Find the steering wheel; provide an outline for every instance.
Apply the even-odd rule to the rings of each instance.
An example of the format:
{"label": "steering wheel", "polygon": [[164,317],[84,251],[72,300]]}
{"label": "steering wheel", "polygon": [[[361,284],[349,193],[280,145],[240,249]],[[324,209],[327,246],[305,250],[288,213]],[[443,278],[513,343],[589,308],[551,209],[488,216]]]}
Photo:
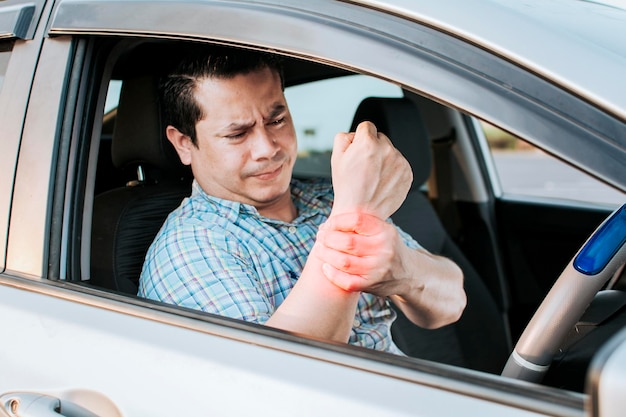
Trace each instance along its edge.
{"label": "steering wheel", "polygon": [[508,360],[502,372],[502,376],[534,382],[540,382],[547,371],[559,347],[565,339],[569,331],[581,317],[597,293],[604,285],[626,262],[626,203],[605,219],[589,238],[569,263],[557,280],[523,332]]}

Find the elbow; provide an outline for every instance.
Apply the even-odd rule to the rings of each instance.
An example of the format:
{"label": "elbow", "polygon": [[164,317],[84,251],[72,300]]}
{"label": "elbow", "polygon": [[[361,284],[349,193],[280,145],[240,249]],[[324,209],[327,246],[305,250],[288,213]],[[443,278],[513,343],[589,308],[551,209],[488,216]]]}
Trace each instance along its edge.
{"label": "elbow", "polygon": [[448,288],[448,292],[447,296],[440,306],[438,314],[433,315],[425,327],[428,329],[437,329],[457,322],[462,316],[467,304],[467,296],[464,287],[464,278],[462,270],[454,263],[450,262],[450,275],[452,285]]}
{"label": "elbow", "polygon": [[467,303],[467,299],[464,290],[455,301],[449,301],[438,315],[432,317],[428,321],[419,323],[413,322],[426,329],[433,330],[455,323],[461,318],[465,309]]}
{"label": "elbow", "polygon": [[412,293],[418,297],[407,297],[395,296],[394,300],[409,320],[418,326],[427,329],[436,329],[457,322],[462,316],[467,304],[467,297],[464,287],[464,274],[457,264],[446,258],[436,257],[438,273],[432,275],[432,279]]}

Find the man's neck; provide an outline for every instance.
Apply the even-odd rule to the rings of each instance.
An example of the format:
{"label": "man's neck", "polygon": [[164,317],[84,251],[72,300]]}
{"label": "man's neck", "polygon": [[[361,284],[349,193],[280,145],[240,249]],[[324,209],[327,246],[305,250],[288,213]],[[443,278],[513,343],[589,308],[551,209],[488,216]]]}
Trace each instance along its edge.
{"label": "man's neck", "polygon": [[288,223],[292,222],[297,216],[297,210],[295,205],[292,199],[290,193],[287,199],[283,201],[277,202],[269,206],[260,208],[256,207],[259,214],[263,216],[271,219],[278,220]]}

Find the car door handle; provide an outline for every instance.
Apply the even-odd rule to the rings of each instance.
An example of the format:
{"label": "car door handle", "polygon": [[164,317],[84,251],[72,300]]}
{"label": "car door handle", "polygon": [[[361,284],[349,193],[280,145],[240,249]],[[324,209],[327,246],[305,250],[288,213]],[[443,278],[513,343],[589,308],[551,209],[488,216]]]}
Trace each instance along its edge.
{"label": "car door handle", "polygon": [[12,417],[98,417],[98,415],[71,401],[63,400],[53,396],[44,394],[29,392],[6,393],[0,397],[0,409],[6,413],[5,415]]}

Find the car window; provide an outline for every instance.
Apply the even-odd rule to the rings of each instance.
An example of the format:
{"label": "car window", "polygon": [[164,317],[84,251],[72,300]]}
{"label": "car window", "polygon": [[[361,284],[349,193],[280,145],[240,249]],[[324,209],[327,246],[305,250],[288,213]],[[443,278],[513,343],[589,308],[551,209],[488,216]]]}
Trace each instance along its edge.
{"label": "car window", "polygon": [[360,102],[367,97],[402,97],[403,93],[399,86],[365,75],[355,74],[331,79],[313,82],[286,88],[285,95],[294,121],[298,142],[298,158],[294,171],[294,175],[303,177],[322,176],[330,176],[330,159],[335,133],[349,131],[353,116]]}
{"label": "car window", "polygon": [[112,110],[116,108],[119,102],[119,97],[121,89],[122,84],[122,80],[111,80],[108,87],[105,105],[105,111],[104,109],[105,114],[109,113]]}
{"label": "car window", "polygon": [[626,194],[620,192],[585,173],[550,155],[531,144],[488,123],[480,122],[481,126],[485,135],[494,163],[495,170],[503,193],[508,194],[536,197],[545,197],[605,204],[618,205],[626,201]]}

